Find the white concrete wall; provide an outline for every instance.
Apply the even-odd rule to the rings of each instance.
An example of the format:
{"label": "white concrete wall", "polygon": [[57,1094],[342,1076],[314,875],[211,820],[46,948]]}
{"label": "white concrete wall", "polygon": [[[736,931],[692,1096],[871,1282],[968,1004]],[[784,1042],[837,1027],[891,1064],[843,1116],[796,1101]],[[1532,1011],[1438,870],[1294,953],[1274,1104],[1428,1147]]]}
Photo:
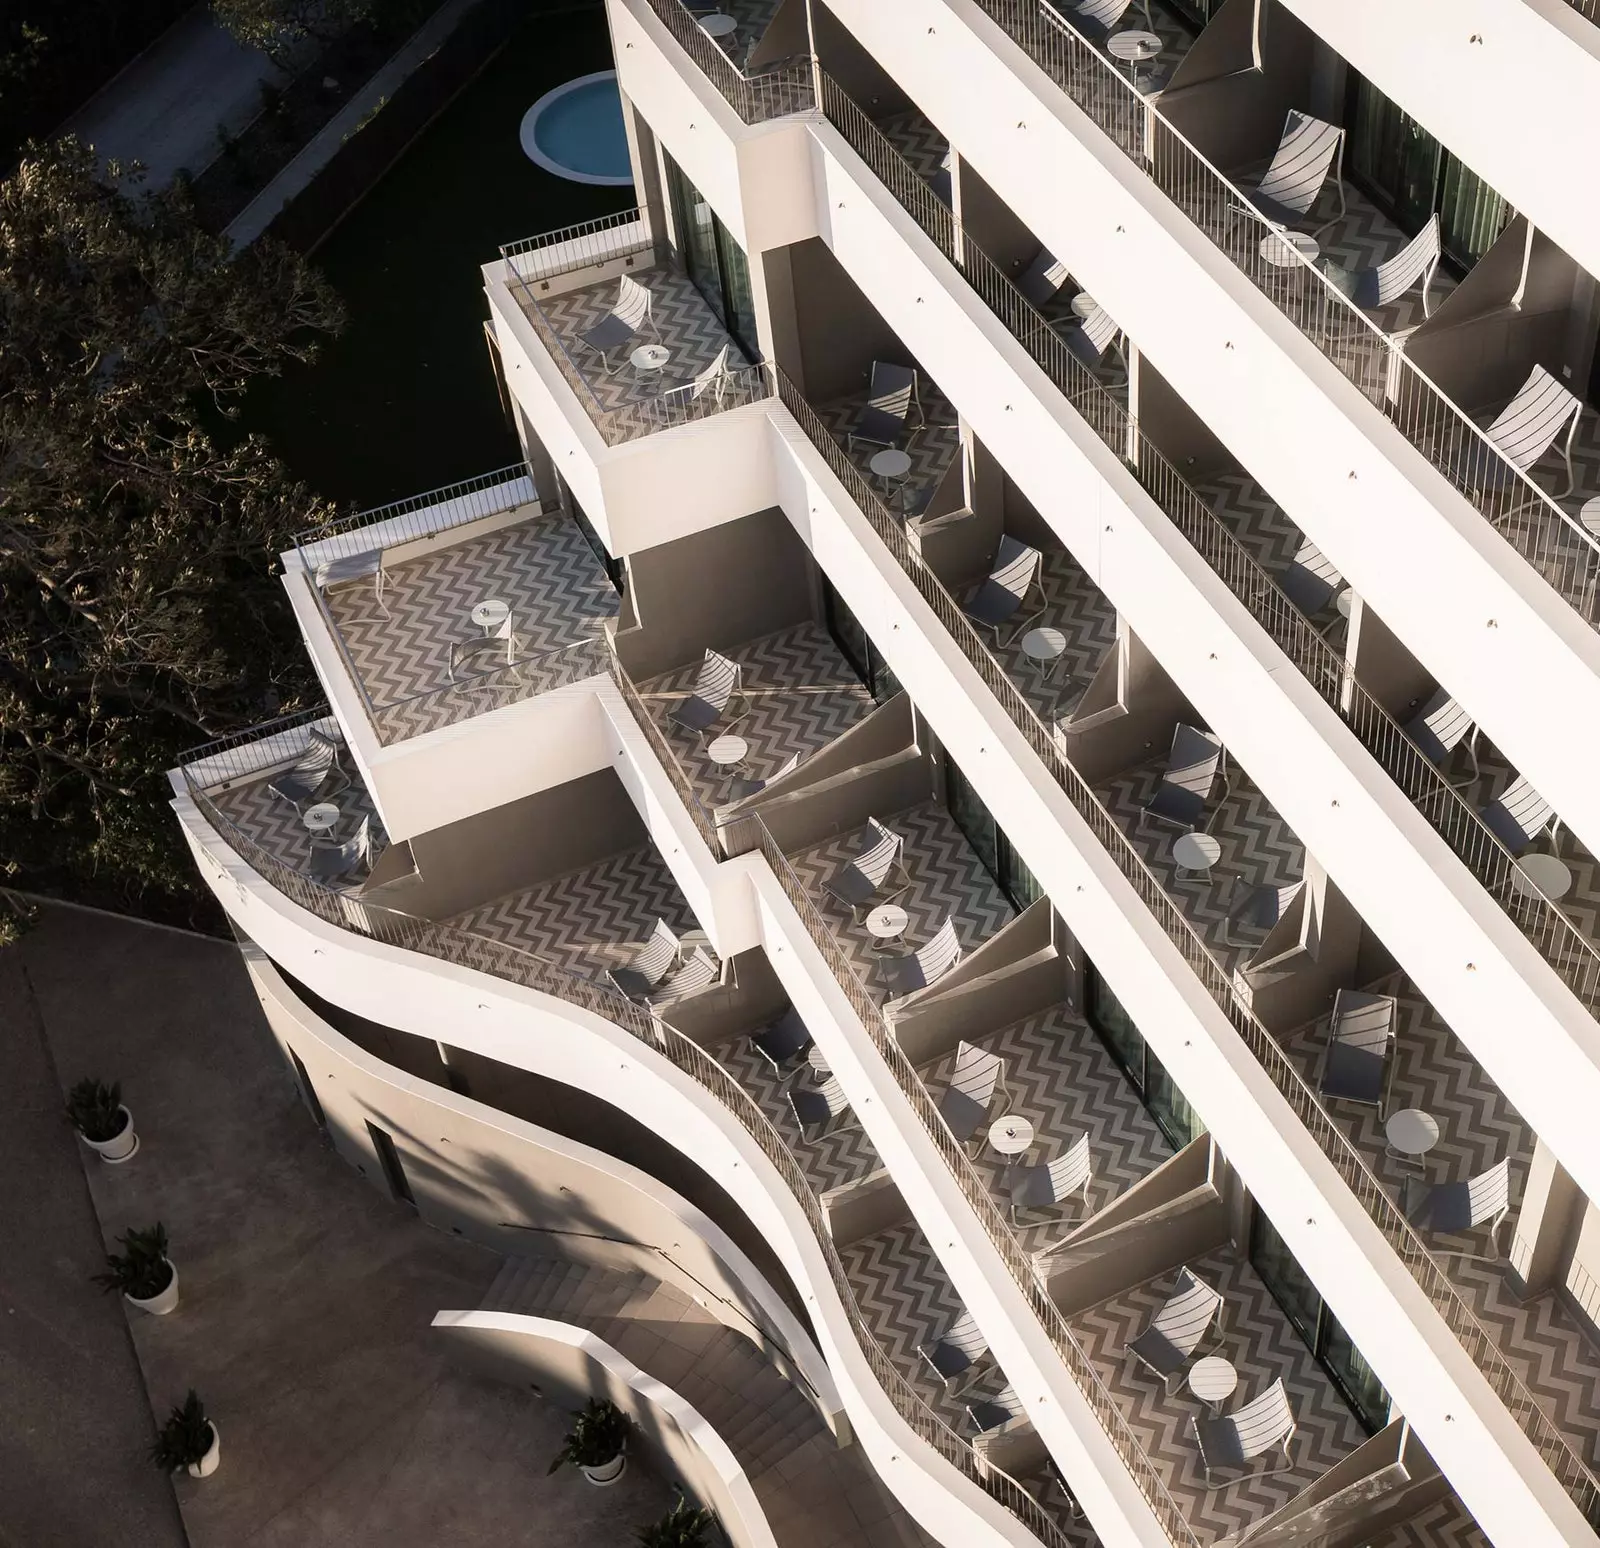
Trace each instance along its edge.
{"label": "white concrete wall", "polygon": [[892,10],[871,0],[840,0],[832,8],[989,184],[1123,325],[1134,342],[1439,680],[1445,682],[1499,746],[1593,847],[1600,847],[1600,812],[1587,771],[1600,761],[1600,639],[1294,327],[970,0],[901,0]]}
{"label": "white concrete wall", "polygon": [[431,1325],[455,1347],[454,1353],[485,1372],[524,1386],[531,1375],[556,1386],[575,1407],[591,1396],[610,1399],[628,1416],[645,1449],[659,1452],[701,1506],[712,1510],[735,1548],[777,1548],[777,1542],[753,1487],[727,1442],[691,1404],[587,1329],[555,1320],[510,1313],[441,1309]]}
{"label": "white concrete wall", "polygon": [[640,1270],[674,1285],[739,1334],[759,1340],[770,1329],[810,1386],[825,1420],[839,1413],[838,1389],[813,1340],[773,1286],[714,1220],[650,1175],[606,1153],[400,1070],[346,1038],[298,998],[271,963],[257,953],[245,962],[270,1029],[286,1059],[290,1049],[308,1074],[335,1150],[370,1177],[381,1180],[381,1166],[365,1127],[369,1119],[389,1133],[411,1183],[420,1218],[513,1254],[538,1253],[548,1230],[550,1253]]}
{"label": "white concrete wall", "polygon": [[1576,13],[1562,0],[1299,0],[1281,2],[1584,267],[1600,276],[1600,209],[1592,199],[1574,196],[1574,156],[1600,141],[1600,25]]}
{"label": "white concrete wall", "polygon": [[380,1024],[459,1047],[602,1095],[692,1158],[717,1180],[762,1233],[805,1298],[819,1345],[834,1377],[852,1429],[887,1486],[932,1536],[963,1548],[1038,1548],[1035,1541],[1016,1519],[918,1437],[879,1387],[858,1344],[801,1206],[749,1132],[693,1079],[620,1027],[570,1004],[468,969],[394,948],[327,924],[279,895],[222,842],[187,798],[173,802],[204,879],[245,934],[312,991]]}

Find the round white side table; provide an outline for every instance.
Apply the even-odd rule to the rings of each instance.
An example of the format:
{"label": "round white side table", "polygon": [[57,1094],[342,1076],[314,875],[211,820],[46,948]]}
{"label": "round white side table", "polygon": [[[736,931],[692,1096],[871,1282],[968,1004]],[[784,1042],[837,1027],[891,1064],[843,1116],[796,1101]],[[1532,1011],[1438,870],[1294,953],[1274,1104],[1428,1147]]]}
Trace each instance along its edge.
{"label": "round white side table", "polygon": [[1222,846],[1216,837],[1208,833],[1192,832],[1180,835],[1173,843],[1173,857],[1181,870],[1205,875],[1209,875],[1212,866],[1220,859]]}
{"label": "round white side table", "polygon": [[1040,672],[1042,681],[1047,683],[1052,679],[1067,645],[1067,637],[1063,631],[1050,627],[1040,627],[1029,630],[1022,638],[1021,645],[1023,653]]}
{"label": "round white side table", "polygon": [[1385,1123],[1385,1133],[1388,1152],[1398,1160],[1421,1167],[1423,1156],[1436,1145],[1440,1137],[1440,1128],[1437,1120],[1427,1111],[1417,1108],[1400,1109],[1389,1116]]}
{"label": "round white side table", "polygon": [[903,943],[904,934],[909,924],[909,915],[907,909],[895,904],[885,904],[876,907],[869,911],[864,920],[865,927],[873,939],[873,950],[886,952]]}
{"label": "round white side table", "polygon": [[743,737],[733,734],[725,734],[712,740],[706,747],[706,755],[722,772],[727,773],[742,764],[749,752],[748,742]]}
{"label": "round white side table", "polygon": [[728,14],[719,12],[697,18],[699,26],[709,36],[715,39],[727,38],[737,29],[738,23],[736,18]]}
{"label": "round white side table", "polygon": [[1525,896],[1541,895],[1552,901],[1559,900],[1571,889],[1574,879],[1572,869],[1556,856],[1544,853],[1532,853],[1516,859],[1512,885]]}
{"label": "round white side table", "polygon": [[1113,34],[1106,42],[1106,51],[1115,59],[1129,66],[1131,79],[1136,91],[1140,85],[1139,75],[1141,66],[1156,58],[1162,50],[1162,40],[1156,33],[1142,30],[1129,30]]}
{"label": "round white side table", "polygon": [[473,623],[482,629],[486,635],[490,635],[498,628],[505,624],[510,614],[509,604],[499,599],[486,599],[473,607],[470,615]]}
{"label": "round white side table", "polygon": [[308,806],[302,813],[303,824],[310,833],[320,836],[329,833],[337,824],[341,816],[341,810],[339,806],[329,801]]}
{"label": "round white side table", "polygon": [[988,1131],[988,1144],[998,1153],[1009,1158],[1022,1154],[1034,1143],[1035,1131],[1033,1123],[1020,1115],[1006,1114],[994,1121]]}
{"label": "round white side table", "polygon": [[1208,1405],[1214,1416],[1220,1411],[1220,1407],[1237,1387],[1238,1372],[1229,1359],[1219,1356],[1207,1356],[1195,1362],[1188,1372],[1187,1381],[1192,1394]]}

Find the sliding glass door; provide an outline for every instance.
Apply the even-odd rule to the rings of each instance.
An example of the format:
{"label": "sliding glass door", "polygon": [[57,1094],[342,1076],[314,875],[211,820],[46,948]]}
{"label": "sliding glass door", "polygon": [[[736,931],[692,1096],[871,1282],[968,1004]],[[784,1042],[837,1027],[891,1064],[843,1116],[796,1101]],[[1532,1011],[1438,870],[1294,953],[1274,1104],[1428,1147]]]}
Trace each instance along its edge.
{"label": "sliding glass door", "polygon": [[750,361],[759,359],[753,296],[746,255],[709,205],[671,157],[664,156],[681,258],[688,276]]}
{"label": "sliding glass door", "polygon": [[1165,1068],[1149,1048],[1141,1032],[1091,962],[1086,965],[1087,1016],[1090,1023],[1125,1072],[1159,1128],[1175,1149],[1180,1149],[1205,1132],[1205,1127]]}
{"label": "sliding glass door", "polygon": [[946,751],[944,755],[945,804],[947,809],[996,883],[1019,912],[1043,895],[1042,889],[970,783]]}
{"label": "sliding glass door", "polygon": [[858,621],[831,584],[824,578],[822,582],[824,621],[830,635],[863,684],[880,705],[900,692],[900,685]]}

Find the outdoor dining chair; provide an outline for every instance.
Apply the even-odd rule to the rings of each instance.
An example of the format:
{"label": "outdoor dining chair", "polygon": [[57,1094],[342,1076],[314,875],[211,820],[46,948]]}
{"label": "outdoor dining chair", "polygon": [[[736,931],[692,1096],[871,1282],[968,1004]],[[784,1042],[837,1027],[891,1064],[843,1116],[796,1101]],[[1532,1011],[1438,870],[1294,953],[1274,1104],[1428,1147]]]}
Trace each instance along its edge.
{"label": "outdoor dining chair", "polygon": [[965,1404],[970,1426],[975,1435],[982,1435],[1002,1427],[1023,1416],[1023,1406],[1013,1386],[1009,1385],[992,1397],[977,1398]]}
{"label": "outdoor dining chair", "polygon": [[1092,371],[1101,365],[1107,352],[1121,333],[1120,327],[1102,305],[1096,302],[1087,314],[1075,320],[1075,325],[1063,327],[1060,335],[1067,348],[1079,362]]}
{"label": "outdoor dining chair", "polygon": [[1180,722],[1175,728],[1166,767],[1154,792],[1142,809],[1144,815],[1187,832],[1201,826],[1223,760],[1224,750],[1219,739],[1207,732]]}
{"label": "outdoor dining chair", "polygon": [[1019,1223],[1019,1215],[1025,1212],[1060,1212],[1074,1196],[1080,1197],[1084,1212],[1088,1210],[1088,1190],[1092,1180],[1093,1168],[1088,1135],[1084,1134],[1074,1141],[1064,1153],[1051,1160],[1013,1168],[1010,1177],[1010,1214],[1013,1225]]}
{"label": "outdoor dining chair", "polygon": [[748,775],[735,776],[730,791],[730,799],[736,801],[746,799],[762,792],[770,785],[784,778],[797,769],[804,755],[796,751],[770,775],[764,777]]}
{"label": "outdoor dining chair", "polygon": [[831,1077],[819,1086],[792,1086],[787,1090],[786,1095],[803,1136],[808,1140],[820,1139],[844,1115],[850,1111],[850,1104],[837,1077]]}
{"label": "outdoor dining chair", "polygon": [[512,668],[515,677],[517,639],[512,615],[508,615],[502,622],[487,633],[475,636],[467,640],[450,642],[447,663],[447,677],[452,684],[457,685],[484,676],[485,665]]}
{"label": "outdoor dining chair", "polygon": [[721,407],[727,390],[731,382],[731,373],[729,363],[732,345],[724,345],[710,364],[700,371],[689,384],[688,395],[691,401],[696,401],[710,393],[717,407]]}
{"label": "outdoor dining chair", "polygon": [[652,306],[653,299],[651,290],[626,274],[619,278],[618,298],[602,321],[580,334],[581,343],[600,356],[602,367],[609,376],[614,371],[609,358],[630,344],[647,325],[659,341],[659,332],[653,319]]}
{"label": "outdoor dining chair", "polygon": [[1124,1351],[1158,1378],[1169,1395],[1209,1336],[1219,1333],[1224,1297],[1185,1266],[1180,1270],[1173,1290],[1140,1332],[1127,1342]]}
{"label": "outdoor dining chair", "polygon": [[720,980],[721,966],[703,946],[697,945],[680,967],[669,975],[648,997],[649,1003],[659,1005],[683,999],[707,989]]}
{"label": "outdoor dining chair", "polygon": [[[1014,639],[1028,623],[1044,612],[1046,601],[1040,580],[1042,557],[1040,551],[1008,535],[1002,535],[993,568],[964,610],[968,618],[979,627],[991,631],[997,644],[1006,643],[1002,633],[1009,628],[1009,638]],[[1025,612],[1031,599],[1036,603],[1031,612]]]}
{"label": "outdoor dining chair", "polygon": [[[1090,41],[1097,44],[1103,44],[1133,4],[1133,0],[1082,0],[1078,5],[1064,4],[1061,8],[1068,22]],[[1148,0],[1140,0],[1146,29],[1153,30]]]}
{"label": "outdoor dining chair", "polygon": [[743,702],[742,669],[739,663],[711,649],[707,649],[691,693],[670,711],[670,719],[681,728],[702,736],[712,729],[729,723],[730,710],[735,700]]}
{"label": "outdoor dining chair", "polygon": [[1309,616],[1314,616],[1328,606],[1344,583],[1342,575],[1323,554],[1319,547],[1309,539],[1303,539],[1283,578],[1283,590],[1299,609]]}
{"label": "outdoor dining chair", "polygon": [[[1345,138],[1344,129],[1295,110],[1290,110],[1271,163],[1252,189],[1242,190],[1251,209],[1277,227],[1294,227],[1308,218],[1332,171],[1339,202],[1338,220],[1343,218],[1347,208],[1342,179],[1342,156]],[[1332,219],[1316,230],[1334,223]]]}
{"label": "outdoor dining chair", "polygon": [[1358,269],[1349,269],[1326,257],[1320,266],[1326,278],[1358,308],[1368,311],[1397,302],[1421,280],[1424,318],[1432,317],[1431,288],[1441,260],[1442,250],[1439,214],[1435,212],[1424,227],[1411,238],[1400,251],[1378,264]]}
{"label": "outdoor dining chair", "polygon": [[949,916],[936,934],[911,956],[878,958],[877,972],[886,1003],[932,986],[959,963],[962,953],[953,916]]}
{"label": "outdoor dining chair", "polygon": [[908,430],[911,415],[915,410],[919,428],[923,420],[916,371],[912,368],[874,360],[871,369],[868,398],[859,415],[855,428],[847,432],[847,450],[853,452],[856,440],[882,447],[898,447]]}
{"label": "outdoor dining chair", "polygon": [[1283,1450],[1283,1464],[1249,1474],[1253,1480],[1289,1470],[1294,1466],[1290,1448],[1297,1427],[1288,1395],[1281,1377],[1259,1396],[1232,1414],[1216,1418],[1191,1418],[1207,1486],[1211,1487],[1213,1473],[1222,1468],[1243,1468],[1256,1457],[1278,1446]]}
{"label": "outdoor dining chair", "polygon": [[1481,775],[1476,749],[1477,734],[1474,721],[1461,705],[1443,688],[1438,688],[1403,729],[1412,741],[1429,761],[1442,769],[1456,748],[1465,743],[1472,766],[1470,778],[1452,783],[1466,784],[1475,783]]}
{"label": "outdoor dining chair", "polygon": [[903,837],[870,817],[858,836],[856,857],[843,863],[824,887],[828,894],[851,909],[853,916],[859,918],[867,909],[904,891],[910,884],[903,865]]}
{"label": "outdoor dining chair", "polygon": [[1479,814],[1485,824],[1515,857],[1532,847],[1547,829],[1553,833],[1557,822],[1553,806],[1534,789],[1526,778],[1519,775],[1499,796],[1481,809]]}
{"label": "outdoor dining chair", "polygon": [[1326,1099],[1344,1100],[1376,1107],[1380,1121],[1386,1115],[1397,1044],[1396,1022],[1397,1000],[1393,996],[1341,988],[1336,994],[1327,1047],[1319,1081],[1319,1095]]}
{"label": "outdoor dining chair", "polygon": [[388,583],[384,549],[376,548],[320,561],[311,574],[317,590],[328,593],[340,588],[352,587],[370,578],[372,582],[372,600],[381,617],[387,620],[393,617],[384,598]]}
{"label": "outdoor dining chair", "polygon": [[341,842],[322,840],[313,841],[308,862],[308,872],[318,882],[357,885],[366,878],[376,857],[371,816],[365,816],[349,838]]}
{"label": "outdoor dining chair", "polygon": [[314,803],[332,798],[349,787],[352,781],[340,764],[341,741],[314,728],[309,728],[307,745],[293,766],[267,781],[269,794],[293,804],[297,812]]}
{"label": "outdoor dining chair", "polygon": [[937,1379],[943,1383],[947,1395],[955,1397],[981,1374],[990,1362],[989,1344],[971,1313],[963,1310],[933,1344],[918,1344],[918,1352]]}
{"label": "outdoor dining chair", "polygon": [[1485,1171],[1461,1181],[1432,1183],[1417,1177],[1406,1178],[1401,1193],[1401,1209],[1413,1226],[1453,1236],[1484,1229],[1491,1249],[1487,1254],[1434,1248],[1435,1256],[1456,1257],[1473,1261],[1494,1262],[1500,1257],[1499,1229],[1510,1210],[1510,1160],[1509,1155]]}
{"label": "outdoor dining chair", "polygon": [[1021,274],[1016,283],[1017,288],[1028,302],[1036,308],[1043,308],[1051,302],[1066,284],[1071,275],[1067,266],[1055,257],[1048,249],[1041,247],[1029,267]]}
{"label": "outdoor dining chair", "polygon": [[997,1095],[1004,1091],[1005,1060],[1000,1056],[973,1044],[962,1041],[957,1044],[956,1060],[947,1085],[938,1105],[940,1115],[958,1140],[965,1144],[982,1131]]}
{"label": "outdoor dining chair", "polygon": [[1549,496],[1558,501],[1570,493],[1576,482],[1572,448],[1584,404],[1546,369],[1536,363],[1515,396],[1483,433],[1501,456],[1488,455],[1479,437],[1463,426],[1451,428],[1454,439],[1443,458],[1444,472],[1484,501],[1494,496],[1500,507],[1491,519],[1503,522],[1537,501],[1537,496],[1522,489],[1520,474],[1530,476],[1534,466],[1566,434],[1561,448],[1566,471],[1565,483]]}
{"label": "outdoor dining chair", "polygon": [[797,1011],[791,1006],[778,1020],[768,1027],[749,1036],[751,1045],[768,1063],[775,1074],[781,1077],[789,1073],[800,1057],[810,1049],[814,1040]]}
{"label": "outdoor dining chair", "polygon": [[683,961],[682,943],[664,919],[658,917],[653,924],[649,939],[628,964],[608,970],[608,976],[614,987],[627,998],[641,1002],[646,1000]]}

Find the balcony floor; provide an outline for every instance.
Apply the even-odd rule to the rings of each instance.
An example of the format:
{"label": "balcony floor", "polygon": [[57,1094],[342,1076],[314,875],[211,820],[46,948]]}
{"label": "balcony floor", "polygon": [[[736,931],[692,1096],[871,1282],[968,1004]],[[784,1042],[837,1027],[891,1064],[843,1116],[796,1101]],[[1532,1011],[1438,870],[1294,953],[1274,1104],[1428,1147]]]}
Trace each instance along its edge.
{"label": "balcony floor", "polygon": [[[1390,1111],[1416,1106],[1440,1118],[1442,1137],[1426,1158],[1426,1176],[1433,1182],[1466,1179],[1510,1155],[1512,1213],[1501,1229],[1501,1242],[1510,1243],[1535,1143],[1534,1133],[1468,1051],[1404,975],[1396,974],[1366,987],[1398,997],[1397,1048]],[[1506,1262],[1470,1262],[1459,1257],[1441,1256],[1438,1261],[1516,1372],[1583,1458],[1600,1452],[1600,1414],[1591,1402],[1600,1358],[1565,1303],[1551,1293],[1520,1302],[1513,1291]],[[1386,1190],[1398,1202],[1407,1169],[1385,1154],[1385,1136],[1375,1109],[1337,1101],[1329,1107]],[[1328,1016],[1280,1040],[1305,1077],[1316,1085],[1328,1036]],[[1488,1251],[1482,1231],[1462,1238],[1423,1237],[1434,1250]]]}
{"label": "balcony floor", "polygon": [[1452,1494],[1419,1512],[1408,1521],[1391,1528],[1382,1535],[1371,1539],[1368,1548],[1490,1548],[1489,1541],[1457,1497]]}
{"label": "balcony floor", "polygon": [[[741,664],[746,710],[733,728],[750,745],[745,764],[754,778],[769,778],[796,752],[806,757],[831,743],[873,708],[872,699],[823,627],[807,624],[731,647],[724,653]],[[708,809],[728,801],[731,782],[705,755],[705,741],[673,724],[670,711],[690,693],[701,663],[695,662],[642,684],[641,695],[674,748],[701,802]]]}
{"label": "balcony floor", "polygon": [[386,714],[390,739],[404,734],[408,714],[419,731],[440,724],[435,696],[450,691],[450,646],[482,636],[470,616],[473,606],[490,598],[510,604],[519,660],[550,653],[600,634],[603,621],[617,615],[618,597],[578,528],[562,515],[550,515],[481,535],[387,569],[384,600],[391,617],[380,615],[368,584],[344,586],[324,596],[351,663],[374,707],[409,706]]}
{"label": "balcony floor", "polygon": [[[294,806],[269,792],[268,785],[274,774],[262,778],[211,791],[210,797],[220,814],[272,857],[298,871],[305,871],[313,839]],[[352,835],[363,819],[370,818],[379,851],[386,845],[381,819],[347,752],[342,764],[353,777],[349,788],[332,799],[341,811],[340,821],[328,837],[339,842]]]}
{"label": "balcony floor", "polygon": [[1303,877],[1305,862],[1304,847],[1238,765],[1228,766],[1229,794],[1211,804],[1205,830],[1221,842],[1222,856],[1207,875],[1180,874],[1172,849],[1180,830],[1142,818],[1144,804],[1153,794],[1167,763],[1165,756],[1102,785],[1097,792],[1117,823],[1230,976],[1252,955],[1259,943],[1235,944],[1229,939],[1228,914],[1258,886],[1286,887]]}
{"label": "balcony floor", "polygon": [[455,915],[449,922],[461,930],[508,944],[597,982],[604,982],[607,970],[627,965],[647,939],[656,917],[662,918],[680,935],[699,939],[696,920],[664,861],[653,846],[644,846],[545,881]]}
{"label": "balcony floor", "polygon": [[[909,887],[894,899],[911,915],[905,938],[907,950],[920,949],[937,931],[951,914],[964,952],[969,953],[1008,922],[1014,911],[943,804],[930,802],[901,812],[879,816],[879,820],[903,837],[905,867],[911,879]],[[869,990],[877,986],[876,964],[885,959],[873,950],[872,939],[863,925],[853,924],[849,910],[825,893],[824,884],[857,853],[858,826],[846,834],[790,857],[793,868],[833,927],[834,934]]]}
{"label": "balcony floor", "polygon": [[858,395],[812,407],[840,447],[891,509],[917,511],[934,492],[961,447],[956,412],[935,384],[918,370],[918,394],[926,424],[901,439],[900,448],[910,455],[912,466],[905,478],[892,484],[870,472],[870,460],[882,447],[859,441],[852,449],[847,436],[857,423],[868,393],[865,381]]}
{"label": "balcony floor", "polygon": [[[1238,1388],[1225,1407],[1232,1412],[1282,1376],[1297,1422],[1292,1469],[1264,1479],[1243,1472],[1218,1474],[1238,1481],[1207,1489],[1190,1420],[1208,1410],[1181,1385],[1169,1398],[1158,1381],[1139,1373],[1121,1351],[1163,1304],[1176,1276],[1170,1271],[1069,1318],[1069,1323],[1154,1461],[1202,1545],[1214,1542],[1279,1508],[1365,1440],[1366,1433],[1252,1267],[1231,1245],[1191,1261],[1190,1267],[1226,1297],[1221,1352],[1239,1372]],[[1256,1458],[1255,1473],[1269,1464],[1269,1458]]]}
{"label": "balcony floor", "polygon": [[[611,354],[612,371],[607,373],[598,355],[582,343],[582,335],[606,317],[617,300],[619,288],[615,278],[534,301],[518,293],[524,311],[536,306],[560,340],[589,393],[582,398],[591,417],[623,413],[666,390],[689,383],[698,372],[711,364],[723,346],[730,346],[729,366],[733,371],[751,364],[687,276],[666,264],[635,271],[631,276],[650,291],[653,328],[647,324],[633,344]],[[665,371],[644,376],[634,370],[628,357],[635,346],[659,341],[672,352]]]}
{"label": "balcony floor", "polygon": [[[1044,611],[1018,628],[1009,626],[1001,632],[1002,643],[994,651],[1007,673],[1047,724],[1067,713],[1078,702],[1108,651],[1116,647],[1117,611],[1067,551],[1045,553],[1041,567],[1041,584],[1045,599]],[[1022,650],[1022,640],[1029,630],[1048,627],[1058,629],[1066,636],[1066,649],[1049,670],[1030,660]],[[981,582],[962,599],[966,606],[981,588]]]}

